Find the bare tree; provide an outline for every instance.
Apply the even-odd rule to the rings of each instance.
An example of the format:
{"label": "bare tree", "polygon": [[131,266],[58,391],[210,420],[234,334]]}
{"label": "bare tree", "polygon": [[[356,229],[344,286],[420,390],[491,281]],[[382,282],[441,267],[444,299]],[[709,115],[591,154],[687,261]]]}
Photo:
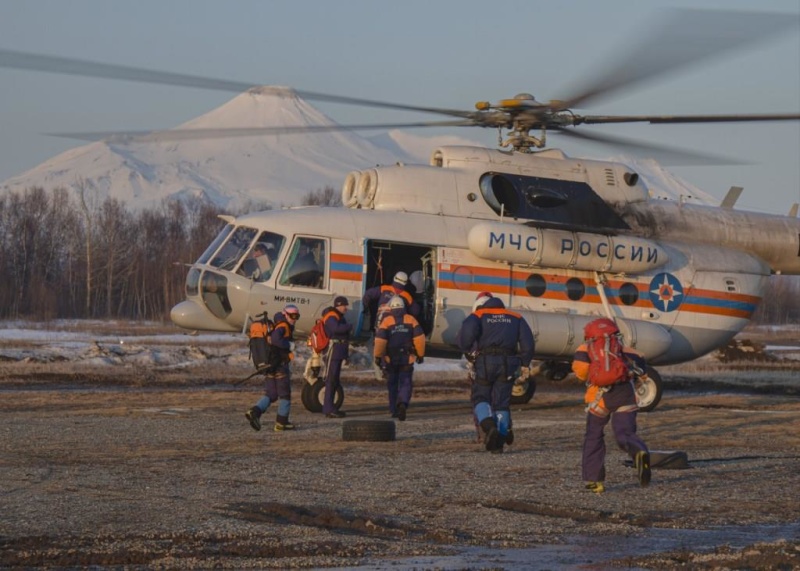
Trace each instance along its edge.
{"label": "bare tree", "polygon": [[308,192],[303,198],[300,205],[309,206],[343,206],[341,196],[332,186],[326,186],[323,188]]}
{"label": "bare tree", "polygon": [[86,181],[83,177],[79,177],[74,184],[75,188],[77,189],[85,225],[85,247],[86,265],[85,280],[86,284],[84,312],[86,317],[91,316],[91,299],[93,286],[92,282],[93,264],[93,257],[92,244],[94,233],[94,226],[92,213],[87,202],[87,185]]}

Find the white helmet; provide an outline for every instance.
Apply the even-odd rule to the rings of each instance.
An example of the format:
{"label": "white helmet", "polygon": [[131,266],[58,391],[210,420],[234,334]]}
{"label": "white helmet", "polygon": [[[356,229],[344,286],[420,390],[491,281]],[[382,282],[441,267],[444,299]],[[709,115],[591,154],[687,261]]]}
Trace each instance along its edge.
{"label": "white helmet", "polygon": [[402,286],[406,285],[408,281],[408,276],[405,272],[401,271],[400,271],[395,274],[393,281],[394,282]]}
{"label": "white helmet", "polygon": [[391,310],[401,309],[405,309],[405,302],[402,297],[398,296],[393,296],[390,300],[387,307]]}

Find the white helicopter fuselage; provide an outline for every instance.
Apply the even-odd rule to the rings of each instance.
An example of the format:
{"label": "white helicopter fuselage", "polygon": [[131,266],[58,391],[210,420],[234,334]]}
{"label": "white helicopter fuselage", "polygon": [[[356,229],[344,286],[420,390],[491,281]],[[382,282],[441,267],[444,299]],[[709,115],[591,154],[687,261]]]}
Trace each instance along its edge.
{"label": "white helicopter fuselage", "polygon": [[[554,149],[534,154],[504,152],[474,147],[444,147],[434,152],[430,165],[393,165],[349,174],[342,190],[346,208],[305,207],[255,213],[235,218],[192,268],[187,279],[187,299],[172,310],[173,322],[188,329],[239,331],[258,313],[278,311],[288,302],[299,306],[302,316],[295,329],[301,338],[337,294],[351,299],[349,321],[357,323],[356,338],[368,337],[360,301],[366,288],[390,281],[395,271],[421,272],[417,293],[430,349],[458,354],[457,333],[478,292],[489,291],[525,317],[535,333],[537,360],[569,360],[583,340],[583,326],[598,316],[612,316],[620,325],[627,344],[641,351],[653,365],[692,360],[724,344],[747,324],[761,300],[770,273],[800,274],[800,220],[794,217],[766,215],[652,199],[642,181],[625,165],[568,158]],[[269,272],[258,277],[245,270],[248,255],[259,241],[277,251]],[[311,281],[293,278],[305,247],[314,270]]]}

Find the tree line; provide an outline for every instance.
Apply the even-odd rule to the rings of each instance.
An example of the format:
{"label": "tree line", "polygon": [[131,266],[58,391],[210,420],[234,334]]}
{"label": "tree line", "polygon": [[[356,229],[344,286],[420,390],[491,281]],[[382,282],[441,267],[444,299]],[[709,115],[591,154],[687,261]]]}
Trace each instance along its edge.
{"label": "tree line", "polygon": [[[155,208],[134,211],[118,199],[93,200],[83,185],[79,184],[77,194],[62,188],[48,192],[39,187],[0,195],[0,274],[3,278],[0,294],[0,319],[111,318],[166,320],[172,307],[184,298],[184,282],[188,266],[196,260],[225,224],[218,216],[224,212],[221,208],[200,200],[165,201]],[[775,276],[770,279],[767,292],[755,316],[757,322],[783,324],[800,322],[800,285],[795,277]],[[339,196],[331,186],[304,194],[300,202],[305,205],[342,205]],[[249,203],[231,214],[270,209],[270,205]]]}
{"label": "tree line", "polygon": [[[97,199],[80,180],[75,193],[62,188],[49,191],[36,187],[0,195],[0,275],[4,276],[0,294],[0,319],[113,318],[168,320],[170,309],[184,298],[184,283],[189,265],[196,260],[226,223],[218,217],[224,210],[203,200],[163,201],[158,207],[133,211],[123,202],[113,198]],[[333,205],[342,203],[332,187],[306,193],[301,204]],[[250,202],[229,215],[269,209],[271,205]]]}

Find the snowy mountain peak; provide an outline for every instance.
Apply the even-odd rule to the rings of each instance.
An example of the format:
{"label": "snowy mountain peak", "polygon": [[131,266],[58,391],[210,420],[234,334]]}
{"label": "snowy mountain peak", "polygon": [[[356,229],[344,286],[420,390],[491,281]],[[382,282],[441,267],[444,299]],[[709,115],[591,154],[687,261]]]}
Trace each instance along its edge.
{"label": "snowy mountain peak", "polygon": [[280,86],[256,86],[239,95],[217,108],[177,127],[181,129],[231,128],[336,125],[332,119],[300,98],[292,88]]}
{"label": "snowy mountain peak", "polygon": [[[290,134],[225,138],[192,139],[121,144],[113,142],[96,142],[67,151],[18,176],[3,182],[0,189],[18,191],[35,186],[51,189],[61,187],[75,190],[82,185],[100,201],[108,196],[124,201],[130,208],[139,209],[157,206],[164,200],[198,197],[228,209],[251,203],[266,203],[274,206],[298,204],[307,193],[329,186],[338,189],[349,171],[379,164],[391,164],[397,161],[409,161],[411,157],[397,150],[387,150],[350,131],[333,131],[304,135]],[[178,129],[209,129],[249,127],[322,126],[336,125],[334,121],[299,97],[290,87],[257,85],[210,112],[180,125]]]}
{"label": "snowy mountain peak", "polygon": [[[314,133],[184,139],[120,144],[112,140],[96,142],[69,150],[22,174],[0,183],[0,190],[20,191],[39,185],[47,190],[62,187],[75,190],[82,187],[99,203],[108,196],[124,202],[132,209],[155,207],[165,200],[179,200],[192,197],[212,202],[225,209],[234,209],[243,205],[265,203],[275,206],[299,204],[306,194],[328,186],[339,189],[348,171],[399,162],[427,164],[432,151],[442,145],[481,145],[467,139],[453,136],[426,137],[395,130],[365,138],[351,131],[319,131]],[[292,88],[281,86],[255,86],[205,114],[180,125],[177,129],[225,129],[295,126],[336,126],[333,120],[298,96]],[[650,190],[652,197],[715,204],[714,198],[671,174],[654,161],[616,157],[609,160],[626,164],[640,174]]]}

